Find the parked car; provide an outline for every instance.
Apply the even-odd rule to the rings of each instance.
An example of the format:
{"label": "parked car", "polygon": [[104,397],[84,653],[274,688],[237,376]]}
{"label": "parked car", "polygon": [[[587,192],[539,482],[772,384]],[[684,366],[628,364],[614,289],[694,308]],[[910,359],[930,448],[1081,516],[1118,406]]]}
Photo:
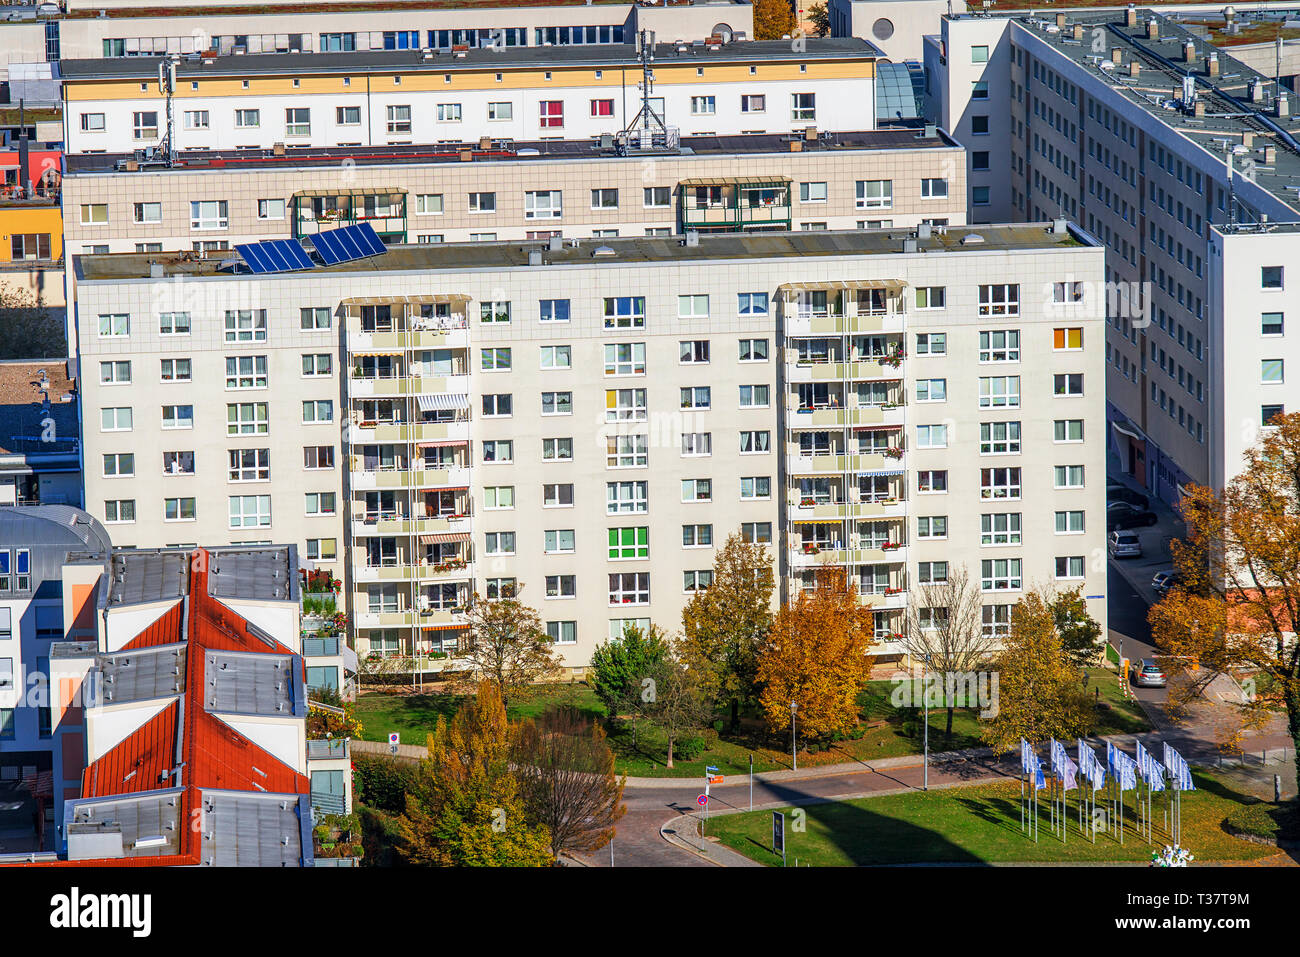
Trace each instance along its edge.
{"label": "parked car", "polygon": [[1182,574],[1176,569],[1158,571],[1153,577],[1151,584],[1156,595],[1162,597],[1173,587],[1181,584],[1183,580]]}
{"label": "parked car", "polygon": [[1166,675],[1161,667],[1153,659],[1145,658],[1130,663],[1129,676],[1131,683],[1138,687],[1166,687],[1167,683]]}
{"label": "parked car", "polygon": [[1136,532],[1123,530],[1117,530],[1111,532],[1108,538],[1108,543],[1110,555],[1117,558],[1128,557],[1141,557],[1143,553],[1140,539]]}
{"label": "parked car", "polygon": [[1148,509],[1149,501],[1146,496],[1123,485],[1112,483],[1107,485],[1106,494],[1108,504],[1115,503],[1125,503],[1140,509]]}
{"label": "parked car", "polygon": [[1107,527],[1109,531],[1141,527],[1147,527],[1155,525],[1158,519],[1154,512],[1137,508],[1127,503],[1117,502],[1107,506]]}

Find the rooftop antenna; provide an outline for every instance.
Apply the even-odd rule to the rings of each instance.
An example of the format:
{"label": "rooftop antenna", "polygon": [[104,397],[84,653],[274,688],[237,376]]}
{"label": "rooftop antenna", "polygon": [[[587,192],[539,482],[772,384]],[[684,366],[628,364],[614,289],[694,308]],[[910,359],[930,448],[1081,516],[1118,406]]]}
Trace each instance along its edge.
{"label": "rooftop antenna", "polygon": [[175,161],[174,126],[174,112],[173,101],[176,76],[177,58],[165,58],[159,61],[159,88],[166,98],[166,134],[161,148],[164,161],[167,167],[173,166]]}
{"label": "rooftop antenna", "polygon": [[636,36],[636,47],[642,70],[642,79],[639,84],[642,103],[637,114],[619,136],[623,142],[634,143],[637,149],[669,149],[675,147],[674,138],[661,115],[651,106],[654,78],[653,67],[655,43],[655,31],[641,29]]}

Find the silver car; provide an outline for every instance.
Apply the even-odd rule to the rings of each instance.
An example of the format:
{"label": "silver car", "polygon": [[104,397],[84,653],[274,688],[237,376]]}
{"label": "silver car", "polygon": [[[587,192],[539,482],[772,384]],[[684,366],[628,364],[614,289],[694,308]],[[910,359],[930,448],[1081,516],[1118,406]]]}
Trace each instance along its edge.
{"label": "silver car", "polygon": [[1166,687],[1167,681],[1166,675],[1161,667],[1152,659],[1140,659],[1130,665],[1129,677],[1132,684],[1138,687],[1152,687],[1161,688]]}
{"label": "silver car", "polygon": [[1117,530],[1110,533],[1108,537],[1108,543],[1110,555],[1117,558],[1128,557],[1141,557],[1143,553],[1140,538],[1137,533],[1131,530]]}

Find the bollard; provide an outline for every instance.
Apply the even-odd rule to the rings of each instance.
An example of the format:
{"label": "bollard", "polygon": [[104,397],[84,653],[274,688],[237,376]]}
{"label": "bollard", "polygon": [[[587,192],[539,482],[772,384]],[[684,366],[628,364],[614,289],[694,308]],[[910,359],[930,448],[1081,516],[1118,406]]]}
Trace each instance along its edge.
{"label": "bollard", "polygon": [[1275,773],[1274,778],[1274,803],[1281,803],[1282,797],[1282,793],[1281,776]]}

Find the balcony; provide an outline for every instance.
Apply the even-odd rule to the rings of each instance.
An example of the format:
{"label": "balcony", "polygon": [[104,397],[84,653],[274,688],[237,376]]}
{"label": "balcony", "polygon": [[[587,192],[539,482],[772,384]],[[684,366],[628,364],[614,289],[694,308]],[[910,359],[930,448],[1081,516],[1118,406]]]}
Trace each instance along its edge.
{"label": "balcony", "polygon": [[844,362],[793,359],[787,361],[787,380],[792,383],[832,381],[852,381],[897,380],[903,378],[903,368],[901,362],[891,362],[876,360],[864,360]]}
{"label": "balcony", "polygon": [[[460,581],[471,579],[474,575],[473,563],[458,560],[440,564],[422,563],[400,563],[389,565],[375,565],[357,564],[354,569],[354,578],[359,583],[384,582],[451,580]],[[410,621],[394,621],[372,622],[367,620],[369,616],[364,614],[358,616],[357,626],[380,627],[389,624],[410,624]],[[436,622],[424,622],[431,625]]]}
{"label": "balcony", "polygon": [[817,429],[840,428],[870,425],[896,425],[901,427],[905,422],[904,406],[896,405],[829,407],[798,409],[789,417],[789,429]]}
{"label": "balcony", "polygon": [[331,739],[310,740],[306,742],[306,756],[308,761],[345,760],[349,759],[350,753],[349,740],[345,738]]}
{"label": "balcony", "polygon": [[464,625],[466,621],[465,612],[448,609],[432,608],[425,610],[374,613],[364,612],[357,614],[357,628],[413,627],[434,628]]}
{"label": "balcony", "polygon": [[422,489],[459,488],[468,486],[470,470],[465,467],[438,469],[413,468],[409,469],[376,469],[366,470],[360,466],[360,456],[352,456],[352,488],[359,490],[411,488]]}
{"label": "balcony", "polygon": [[846,566],[902,563],[906,563],[906,547],[900,546],[891,549],[875,548],[851,548],[821,547],[818,551],[810,552],[797,544],[789,550],[789,561],[792,568],[809,569],[821,566]]}
{"label": "balcony", "polygon": [[703,232],[735,232],[790,229],[792,216],[791,197],[791,180],[783,177],[685,179],[679,185],[679,217],[682,231],[695,230]]}
{"label": "balcony", "polygon": [[426,394],[452,393],[469,394],[469,375],[434,376],[412,375],[372,376],[359,375],[355,369],[349,381],[349,391],[351,396],[359,398],[378,397],[405,397]]}
{"label": "balcony", "polygon": [[291,197],[290,210],[296,240],[340,227],[362,223],[369,223],[385,242],[402,243],[406,241],[407,192],[401,189],[359,190],[307,190],[296,193]]}
{"label": "balcony", "polygon": [[791,475],[834,475],[898,469],[902,470],[902,456],[891,457],[881,453],[838,454],[829,453],[804,455],[797,444],[788,446],[787,469]]}
{"label": "balcony", "polygon": [[471,529],[471,522],[468,516],[419,516],[415,517],[401,516],[396,513],[367,513],[360,511],[353,515],[352,526],[354,536],[362,537],[401,536],[449,533],[461,533],[468,534]]}
{"label": "balcony", "polygon": [[349,429],[348,441],[352,444],[410,443],[444,441],[456,441],[467,442],[469,438],[469,421],[439,422],[381,422],[356,419]]}

